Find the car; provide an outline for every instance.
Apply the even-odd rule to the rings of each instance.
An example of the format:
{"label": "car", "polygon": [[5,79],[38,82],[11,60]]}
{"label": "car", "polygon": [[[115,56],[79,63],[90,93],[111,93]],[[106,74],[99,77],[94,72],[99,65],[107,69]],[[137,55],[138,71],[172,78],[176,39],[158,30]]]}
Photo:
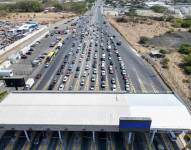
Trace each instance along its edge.
{"label": "car", "polygon": [[89,61],[91,59],[88,57],[87,56],[86,61]]}
{"label": "car", "polygon": [[90,88],[91,91],[95,89],[96,88],[92,85]]}
{"label": "car", "polygon": [[41,77],[41,73],[38,73],[35,77],[35,79],[40,79]]}
{"label": "car", "polygon": [[77,78],[79,77],[79,72],[76,72],[74,77]]}
{"label": "car", "polygon": [[80,67],[79,65],[76,69],[76,71],[80,71]]}
{"label": "car", "polygon": [[121,73],[122,75],[126,75],[126,70],[122,70]]}
{"label": "car", "polygon": [[111,74],[115,73],[114,72],[113,69],[110,69],[109,72]]}
{"label": "car", "polygon": [[85,71],[84,70],[83,77],[86,77],[87,76],[87,72]]}
{"label": "car", "polygon": [[105,88],[106,86],[105,82],[102,81],[101,84],[101,88]]}
{"label": "car", "polygon": [[116,84],[112,84],[111,89],[114,91],[116,91]]}
{"label": "car", "polygon": [[119,46],[122,44],[121,40],[120,42],[119,40],[116,44]]}
{"label": "car", "polygon": [[69,72],[70,71],[73,69],[73,65],[70,65],[68,68]]}
{"label": "car", "polygon": [[48,90],[53,90],[55,84],[53,83],[51,83],[48,88]]}
{"label": "car", "polygon": [[21,59],[27,59],[27,56],[25,55],[21,55]]}
{"label": "car", "polygon": [[56,42],[51,42],[49,47],[54,47],[56,44]]}
{"label": "car", "polygon": [[67,76],[64,76],[63,81],[63,83],[66,83],[68,78]]}
{"label": "car", "polygon": [[95,82],[96,79],[95,76],[92,76],[91,79],[92,82]]}
{"label": "car", "polygon": [[174,142],[178,139],[177,138],[174,132],[170,132],[168,135],[171,141]]}
{"label": "car", "polygon": [[130,91],[130,85],[128,81],[126,81],[125,84],[125,89],[126,91]]}
{"label": "car", "polygon": [[56,84],[57,80],[56,77],[53,81],[53,84]]}
{"label": "car", "polygon": [[[97,74],[97,70],[93,70],[93,74]],[[94,69],[96,69],[95,67]]]}
{"label": "car", "polygon": [[49,64],[50,63],[46,63],[44,67],[47,68],[48,68]]}
{"label": "car", "polygon": [[89,66],[88,63],[85,67],[85,70],[89,70]]}
{"label": "car", "polygon": [[61,70],[58,70],[57,73],[57,75],[60,75],[61,74]]}
{"label": "car", "polygon": [[64,89],[64,84],[62,84],[60,85],[58,90],[61,91],[65,90]]}
{"label": "car", "polygon": [[122,58],[120,57],[118,57],[118,61],[122,61]]}
{"label": "car", "polygon": [[67,71],[66,76],[69,77],[70,75],[70,71]]}
{"label": "car", "polygon": [[112,84],[116,84],[115,78],[112,78],[111,81]]}
{"label": "car", "polygon": [[72,60],[72,64],[75,64],[75,60],[76,59]]}
{"label": "car", "polygon": [[96,68],[96,64],[95,63],[91,65],[93,66],[91,67]]}
{"label": "car", "polygon": [[127,75],[123,75],[123,78],[124,80],[128,80],[128,76]]}
{"label": "car", "polygon": [[31,47],[29,50],[31,52],[35,51],[33,50],[35,49]]}
{"label": "car", "polygon": [[42,139],[43,138],[42,133],[38,133],[35,137],[33,143],[35,145],[39,145]]}
{"label": "car", "polygon": [[80,82],[80,86],[84,86],[85,82],[83,78]]}
{"label": "car", "polygon": [[105,70],[102,70],[101,73],[102,76],[105,76],[106,74]]}

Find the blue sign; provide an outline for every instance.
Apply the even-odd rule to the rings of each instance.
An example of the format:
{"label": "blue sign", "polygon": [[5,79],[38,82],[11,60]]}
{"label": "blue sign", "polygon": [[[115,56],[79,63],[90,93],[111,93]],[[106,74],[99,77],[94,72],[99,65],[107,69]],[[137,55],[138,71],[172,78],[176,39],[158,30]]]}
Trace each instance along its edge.
{"label": "blue sign", "polygon": [[147,118],[120,118],[119,127],[120,130],[131,131],[146,131],[150,130],[151,123],[151,119]]}

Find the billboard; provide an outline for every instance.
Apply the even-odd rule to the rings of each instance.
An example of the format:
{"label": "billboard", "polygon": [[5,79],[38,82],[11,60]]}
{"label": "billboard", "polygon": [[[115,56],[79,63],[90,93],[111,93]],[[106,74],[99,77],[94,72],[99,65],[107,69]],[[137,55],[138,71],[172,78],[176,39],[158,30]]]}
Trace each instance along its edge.
{"label": "billboard", "polygon": [[122,131],[135,131],[133,132],[140,131],[138,132],[143,131],[141,132],[149,131],[150,129],[151,124],[152,120],[150,118],[146,118],[138,117],[140,118],[134,117],[128,117],[124,118],[120,118],[119,123],[119,130]]}
{"label": "billboard", "polygon": [[25,86],[25,82],[24,78],[4,78],[1,80],[4,80],[7,87],[24,87]]}

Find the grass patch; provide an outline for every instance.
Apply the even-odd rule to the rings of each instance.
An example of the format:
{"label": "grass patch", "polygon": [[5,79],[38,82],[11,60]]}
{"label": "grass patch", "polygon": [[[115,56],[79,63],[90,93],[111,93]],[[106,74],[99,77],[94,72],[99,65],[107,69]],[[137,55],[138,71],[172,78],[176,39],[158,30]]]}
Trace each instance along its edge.
{"label": "grass patch", "polygon": [[176,28],[191,28],[191,19],[174,19],[170,22],[172,22],[172,26]]}
{"label": "grass patch", "polygon": [[0,103],[6,96],[7,94],[8,96],[8,92],[6,91],[4,91],[0,93]]}

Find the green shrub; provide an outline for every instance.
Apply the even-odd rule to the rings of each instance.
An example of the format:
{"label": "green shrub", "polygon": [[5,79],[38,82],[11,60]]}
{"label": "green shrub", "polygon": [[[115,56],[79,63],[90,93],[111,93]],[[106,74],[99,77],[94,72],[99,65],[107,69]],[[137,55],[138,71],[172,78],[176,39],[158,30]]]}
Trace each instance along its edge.
{"label": "green shrub", "polygon": [[160,49],[159,53],[160,51],[160,53],[165,55],[166,54],[168,53],[167,50],[163,49]]}
{"label": "green shrub", "polygon": [[16,2],[16,4],[14,6],[17,11],[22,12],[39,12],[43,10],[43,8],[42,3],[41,3],[38,1],[32,1],[34,0],[28,1],[23,0],[21,1]]}
{"label": "green shrub", "polygon": [[0,93],[0,102],[4,99],[7,94],[8,94],[7,91],[4,91]]}
{"label": "green shrub", "polygon": [[121,22],[126,23],[127,21],[128,20],[124,17],[119,17],[115,20],[118,22]]}
{"label": "green shrub", "polygon": [[183,60],[183,63],[182,68],[183,68],[185,73],[190,75],[191,73],[191,54],[190,54],[186,56],[185,56]]}
{"label": "green shrub", "polygon": [[189,75],[191,74],[191,66],[184,66],[186,67],[182,67],[184,68],[184,72]]}
{"label": "green shrub", "polygon": [[137,16],[137,14],[136,9],[132,8],[130,8],[127,14],[129,16]]}
{"label": "green shrub", "polygon": [[173,16],[169,16],[166,18],[167,19],[165,20],[170,22],[174,20],[176,18]]}
{"label": "green shrub", "polygon": [[68,11],[73,11],[77,13],[80,13],[81,14],[86,12],[87,11],[86,2],[66,2],[68,3],[64,3],[63,6],[63,10]]}
{"label": "green shrub", "polygon": [[163,13],[168,9],[166,7],[158,5],[154,5],[156,6],[152,6],[151,8],[154,12],[159,13]]}
{"label": "green shrub", "polygon": [[167,32],[168,33],[173,33],[175,31],[174,28],[170,28]]}
{"label": "green shrub", "polygon": [[162,59],[161,63],[163,68],[168,68],[169,59],[165,57],[166,58]]}
{"label": "green shrub", "polygon": [[149,38],[144,36],[140,37],[139,43],[142,44],[146,44],[149,40]]}
{"label": "green shrub", "polygon": [[53,5],[54,8],[55,6],[56,10],[60,11],[63,10],[63,5],[61,3],[57,2],[56,1]]}
{"label": "green shrub", "polygon": [[191,66],[191,54],[186,56],[185,56],[183,60],[184,64],[187,65]]}
{"label": "green shrub", "polygon": [[173,23],[172,26],[178,28],[182,27],[183,28],[191,28],[191,19],[173,19]]}
{"label": "green shrub", "polygon": [[22,0],[20,1],[19,1],[13,4],[5,4],[0,6],[0,10],[3,10],[11,12],[17,11],[20,12],[39,12],[43,10],[43,6],[41,2],[33,0],[27,0],[29,1]]}
{"label": "green shrub", "polygon": [[182,54],[189,54],[191,51],[191,45],[186,43],[182,43],[184,44],[181,44],[178,50],[178,52],[180,52]]}
{"label": "green shrub", "polygon": [[190,28],[191,26],[191,19],[187,19],[183,20],[183,21],[181,25],[182,28]]}

